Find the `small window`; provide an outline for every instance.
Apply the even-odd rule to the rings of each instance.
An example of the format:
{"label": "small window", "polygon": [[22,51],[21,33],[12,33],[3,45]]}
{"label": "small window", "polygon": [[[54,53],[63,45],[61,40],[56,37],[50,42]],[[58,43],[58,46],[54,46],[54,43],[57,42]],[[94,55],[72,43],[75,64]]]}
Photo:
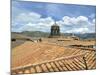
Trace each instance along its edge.
{"label": "small window", "polygon": [[11,41],[15,41],[17,40],[13,38],[12,40],[11,38]]}

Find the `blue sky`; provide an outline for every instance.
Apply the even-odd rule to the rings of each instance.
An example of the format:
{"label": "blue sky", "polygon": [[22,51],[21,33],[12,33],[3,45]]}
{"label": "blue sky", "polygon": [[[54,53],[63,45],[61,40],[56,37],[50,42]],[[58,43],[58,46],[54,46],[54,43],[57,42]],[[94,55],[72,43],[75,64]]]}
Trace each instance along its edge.
{"label": "blue sky", "polygon": [[64,4],[52,3],[35,2],[23,1],[14,1],[16,0],[12,1],[12,31],[16,32],[29,31],[39,31],[50,32],[50,28],[52,24],[53,25],[56,20],[56,23],[60,26],[61,30],[61,32],[68,33],[88,33],[95,32],[95,12],[96,14],[95,9],[96,9],[95,6],[83,5]]}

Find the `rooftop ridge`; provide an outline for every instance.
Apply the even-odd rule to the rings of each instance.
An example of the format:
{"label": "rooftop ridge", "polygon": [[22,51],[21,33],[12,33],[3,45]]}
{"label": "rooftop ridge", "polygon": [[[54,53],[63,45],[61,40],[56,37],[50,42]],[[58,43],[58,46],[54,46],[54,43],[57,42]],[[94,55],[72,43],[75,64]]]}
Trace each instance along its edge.
{"label": "rooftop ridge", "polygon": [[25,66],[15,67],[17,68],[12,68],[12,72],[13,70],[17,70],[20,69],[18,70],[31,67],[43,64],[51,62],[58,61],[66,59],[70,60],[71,59],[79,57],[82,57],[86,54],[78,54],[80,55],[75,55],[64,57],[59,58],[47,61],[44,61],[40,63],[34,64],[30,64]]}

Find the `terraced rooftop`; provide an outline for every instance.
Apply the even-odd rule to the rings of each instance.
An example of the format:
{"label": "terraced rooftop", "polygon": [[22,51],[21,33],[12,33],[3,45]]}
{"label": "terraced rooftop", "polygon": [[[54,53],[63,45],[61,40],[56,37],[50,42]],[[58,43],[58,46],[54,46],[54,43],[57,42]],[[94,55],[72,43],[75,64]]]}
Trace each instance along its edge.
{"label": "terraced rooftop", "polygon": [[[62,45],[61,43],[57,44],[58,43],[45,42],[40,42],[36,43],[29,41],[27,41],[22,44],[13,48],[12,51],[12,72],[13,74],[26,73],[35,73],[46,72],[50,72],[67,71],[71,71],[82,70],[86,70],[90,69],[88,70],[95,69],[96,67],[96,51],[93,49],[88,48],[88,49],[73,47],[71,47],[66,44]],[[70,43],[73,44],[75,43]]]}

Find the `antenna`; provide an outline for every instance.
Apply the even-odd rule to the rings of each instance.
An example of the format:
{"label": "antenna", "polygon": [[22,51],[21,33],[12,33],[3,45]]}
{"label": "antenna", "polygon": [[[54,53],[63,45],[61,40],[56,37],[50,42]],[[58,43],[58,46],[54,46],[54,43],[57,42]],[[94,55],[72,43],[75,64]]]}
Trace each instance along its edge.
{"label": "antenna", "polygon": [[54,25],[57,25],[56,21],[54,21]]}

